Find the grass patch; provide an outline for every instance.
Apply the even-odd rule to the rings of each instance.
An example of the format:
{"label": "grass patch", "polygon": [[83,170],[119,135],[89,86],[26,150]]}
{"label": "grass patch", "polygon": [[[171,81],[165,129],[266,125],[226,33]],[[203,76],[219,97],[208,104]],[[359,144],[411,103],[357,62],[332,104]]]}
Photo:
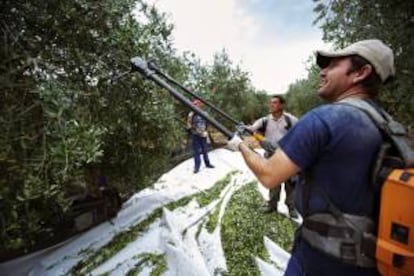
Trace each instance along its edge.
{"label": "grass patch", "polygon": [[144,253],[134,257],[141,259],[136,265],[134,268],[129,271],[126,275],[128,276],[132,276],[139,275],[139,273],[143,270],[144,266],[151,265],[153,268],[150,274],[152,276],[159,276],[163,274],[167,269],[167,262],[165,254],[154,254]]}
{"label": "grass patch", "polygon": [[213,200],[217,199],[222,191],[230,182],[233,175],[237,174],[237,171],[233,171],[229,173],[224,177],[224,178],[218,181],[214,184],[214,186],[207,190],[203,193],[198,193],[195,197],[195,198],[198,202],[200,206],[201,207],[205,206],[212,202]]}
{"label": "grass patch", "polygon": [[90,272],[96,267],[104,262],[109,259],[128,244],[133,241],[142,233],[147,230],[149,225],[153,223],[156,219],[160,217],[162,213],[162,208],[157,208],[154,212],[150,214],[147,218],[135,226],[128,230],[117,235],[107,244],[93,254],[89,257],[78,262],[77,265],[72,268],[70,273],[74,275],[82,275],[86,274]]}
{"label": "grass patch", "polygon": [[153,212],[144,220],[132,227],[128,230],[118,234],[107,244],[87,258],[83,259],[72,268],[70,272],[73,275],[83,275],[89,273],[96,267],[108,260],[128,244],[134,241],[144,232],[148,229],[148,228],[156,219],[161,217],[162,213],[162,208],[164,207],[170,210],[173,210],[179,207],[187,205],[194,197],[198,201],[201,206],[205,206],[218,197],[222,189],[230,182],[231,178],[237,171],[232,171],[223,178],[215,183],[214,186],[207,190],[181,199],[158,208]]}
{"label": "grass patch", "polygon": [[212,233],[214,230],[217,224],[220,211],[220,204],[215,210],[209,217],[209,218],[208,222],[207,222],[205,227],[208,232],[208,233]]}
{"label": "grass patch", "polygon": [[287,251],[290,251],[292,245],[294,232],[296,228],[295,224],[287,218],[278,214],[264,214],[259,211],[259,207],[263,205],[263,199],[260,193],[257,189],[257,181],[249,183],[234,194],[227,207],[222,222],[221,237],[226,258],[229,275],[260,275],[253,258],[256,256],[269,261],[269,257],[263,242],[263,236],[267,236]]}

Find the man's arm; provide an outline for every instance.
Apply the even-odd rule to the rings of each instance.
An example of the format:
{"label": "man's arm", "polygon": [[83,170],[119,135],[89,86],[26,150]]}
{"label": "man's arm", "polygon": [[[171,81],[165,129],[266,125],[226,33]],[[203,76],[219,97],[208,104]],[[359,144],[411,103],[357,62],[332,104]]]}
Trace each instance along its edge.
{"label": "man's arm", "polygon": [[254,132],[255,132],[263,126],[263,118],[261,118],[257,120],[251,125],[246,127],[250,130]]}
{"label": "man's arm", "polygon": [[239,148],[244,158],[246,163],[256,176],[263,185],[268,188],[273,188],[279,185],[284,181],[297,174],[301,170],[296,164],[292,162],[288,156],[279,148],[276,151],[271,158],[267,159],[264,158],[251,150],[245,143],[240,143]]}
{"label": "man's arm", "polygon": [[187,122],[186,126],[187,124],[187,129],[191,129],[192,127],[192,118],[193,114],[194,113],[190,112],[187,117]]}

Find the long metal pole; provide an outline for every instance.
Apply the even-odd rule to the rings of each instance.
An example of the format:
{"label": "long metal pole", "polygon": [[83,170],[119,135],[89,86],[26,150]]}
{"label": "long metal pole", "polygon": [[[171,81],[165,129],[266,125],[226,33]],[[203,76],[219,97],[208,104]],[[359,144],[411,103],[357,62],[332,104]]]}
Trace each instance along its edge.
{"label": "long metal pole", "polygon": [[196,113],[202,117],[210,124],[222,133],[229,139],[233,137],[234,133],[213,118],[209,116],[206,112],[199,108],[193,105],[192,102],[185,97],[177,91],[170,85],[165,81],[158,76],[157,76],[156,72],[148,67],[148,63],[140,57],[135,57],[131,59],[132,69],[139,72],[147,78],[152,80],[160,86],[165,89],[169,91],[171,95],[186,106],[187,106]]}
{"label": "long metal pole", "polygon": [[[164,77],[165,79],[181,88],[182,89],[187,93],[192,96],[198,99],[206,105],[236,125],[238,125],[242,123],[238,121],[233,118],[229,115],[212,104],[202,97],[194,93],[190,90],[184,86],[168,75],[162,72],[156,65],[153,61],[149,61],[148,64],[148,68],[155,71],[158,74]],[[246,131],[250,134],[253,134],[253,132],[246,128],[244,131]]]}

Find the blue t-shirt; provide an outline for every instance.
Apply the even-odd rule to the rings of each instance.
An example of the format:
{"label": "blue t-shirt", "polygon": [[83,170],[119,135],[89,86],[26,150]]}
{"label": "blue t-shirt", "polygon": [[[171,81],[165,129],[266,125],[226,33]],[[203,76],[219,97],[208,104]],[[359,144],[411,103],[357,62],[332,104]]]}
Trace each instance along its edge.
{"label": "blue t-shirt", "polygon": [[[316,108],[305,115],[279,142],[280,147],[294,163],[310,176],[308,183],[310,190],[308,214],[328,211],[328,205],[325,199],[326,195],[336,207],[345,213],[375,217],[377,211],[379,194],[370,184],[372,166],[376,159],[382,140],[381,133],[367,115],[355,107],[338,104],[330,104]],[[294,253],[300,251],[307,256],[299,258],[311,275],[318,273],[324,275],[344,269],[344,264],[327,259],[328,264],[324,266],[319,265],[320,253],[313,250],[299,242],[296,247],[304,246],[307,248],[295,248]],[[302,197],[303,193],[303,185],[296,185],[295,190],[295,205],[303,215]],[[358,275],[371,275],[369,274],[359,274],[355,271]],[[328,268],[332,271],[323,271]]]}

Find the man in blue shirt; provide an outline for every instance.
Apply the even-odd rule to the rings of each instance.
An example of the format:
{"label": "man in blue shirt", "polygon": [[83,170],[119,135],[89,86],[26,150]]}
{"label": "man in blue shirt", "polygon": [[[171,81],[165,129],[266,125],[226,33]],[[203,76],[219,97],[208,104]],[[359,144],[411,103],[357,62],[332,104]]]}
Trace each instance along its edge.
{"label": "man in blue shirt", "polygon": [[[344,215],[354,224],[353,219],[361,219],[360,227],[373,232],[375,227],[369,221],[377,222],[379,193],[370,183],[371,171],[382,142],[382,135],[366,113],[352,106],[343,103],[348,100],[364,100],[370,101],[377,96],[379,86],[394,74],[393,51],[379,40],[373,39],[360,41],[340,50],[330,52],[316,51],[316,62],[321,69],[320,74],[321,81],[317,94],[330,103],[311,110],[301,119],[279,143],[279,147],[271,158],[267,160],[257,155],[236,134],[228,143],[230,149],[241,151],[248,166],[256,175],[262,184],[268,188],[274,187],[299,172],[303,177],[302,183],[296,186],[296,206],[304,218],[304,222],[296,235],[290,261],[284,275],[378,275],[374,259],[367,259],[359,252],[362,244],[354,244],[348,248],[346,244],[339,243],[341,247],[336,253],[332,253],[335,245],[329,243],[333,236],[318,234],[324,229],[330,234],[340,237],[342,229],[339,220],[335,220],[337,214]],[[333,226],[322,223],[316,223],[308,218],[323,215]],[[308,231],[312,226],[317,232]]]}
{"label": "man in blue shirt", "polygon": [[[207,138],[208,134],[207,129],[207,123],[205,119],[201,116],[193,112],[190,112],[187,119],[187,127],[191,132],[192,146],[194,161],[194,173],[198,173],[200,168],[201,163],[200,154],[204,155],[203,156],[204,161],[206,168],[215,168],[210,162],[208,155],[208,151]],[[196,106],[201,109],[203,108],[203,104],[200,100],[196,99],[191,102]]]}

